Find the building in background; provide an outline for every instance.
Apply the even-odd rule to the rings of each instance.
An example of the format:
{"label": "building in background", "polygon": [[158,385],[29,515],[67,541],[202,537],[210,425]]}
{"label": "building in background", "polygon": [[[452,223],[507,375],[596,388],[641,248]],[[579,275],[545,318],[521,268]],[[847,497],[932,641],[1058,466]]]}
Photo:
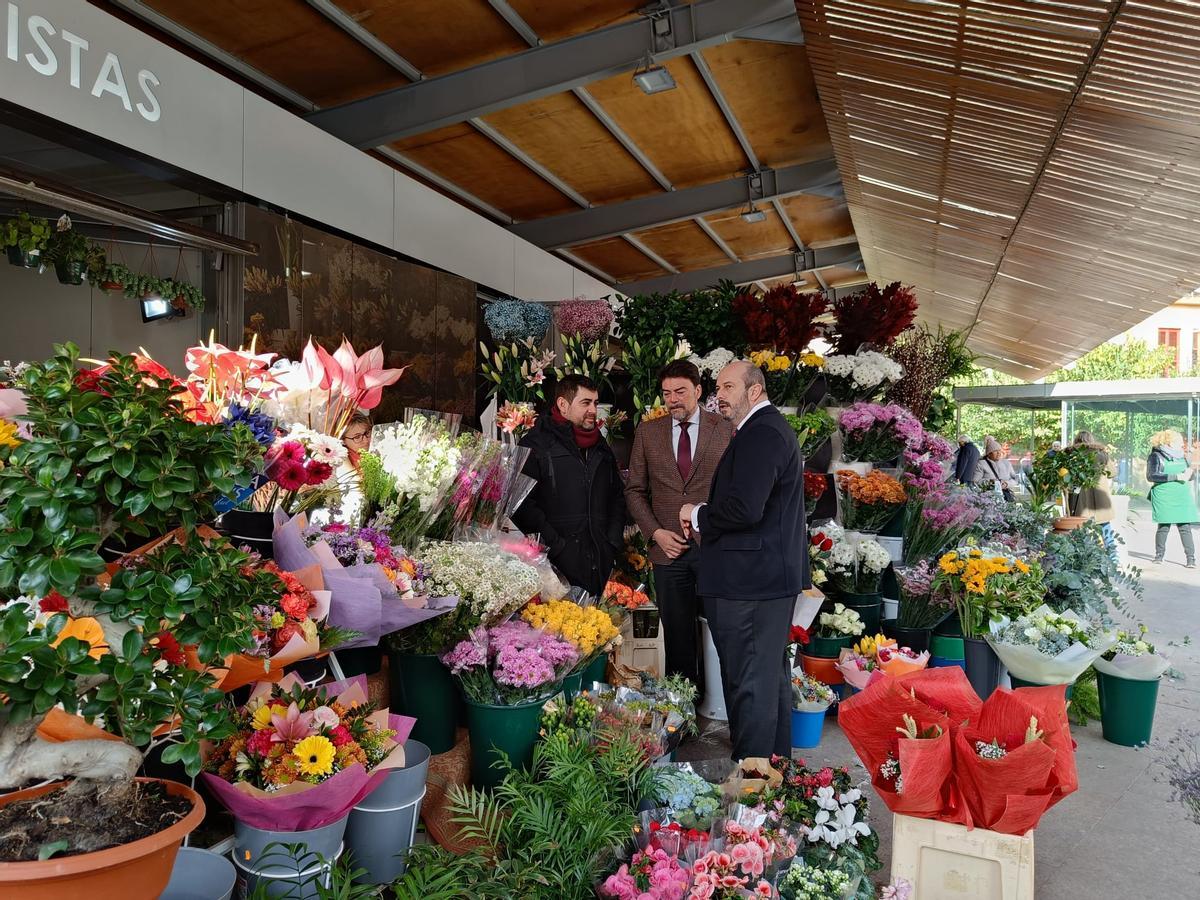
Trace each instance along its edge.
{"label": "building in background", "polygon": [[1130,339],[1142,340],[1148,347],[1163,346],[1173,348],[1176,358],[1175,374],[1190,373],[1200,368],[1200,292],[1194,292],[1152,315],[1139,324],[1113,340],[1120,343]]}

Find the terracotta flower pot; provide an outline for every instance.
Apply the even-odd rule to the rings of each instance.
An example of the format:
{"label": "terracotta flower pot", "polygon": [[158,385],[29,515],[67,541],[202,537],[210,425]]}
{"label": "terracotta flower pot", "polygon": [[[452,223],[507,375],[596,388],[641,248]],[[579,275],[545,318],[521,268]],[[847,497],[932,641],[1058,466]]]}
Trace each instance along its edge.
{"label": "terracotta flower pot", "polygon": [[[199,795],[187,786],[172,781],[161,781],[168,795],[190,799],[193,808],[184,818],[162,831],[128,844],[96,852],[37,861],[0,863],[0,895],[7,900],[60,900],[67,897],[85,897],[89,900],[128,900],[132,896],[157,897],[166,888],[181,841],[202,823],[206,808]],[[43,795],[62,785],[52,784],[0,796],[0,807],[13,802]],[[151,782],[157,779],[137,778],[141,782]]]}
{"label": "terracotta flower pot", "polygon": [[812,657],[806,654],[801,654],[801,662],[805,673],[827,685],[836,685],[844,683],[844,675],[836,668],[837,658]]}
{"label": "terracotta flower pot", "polygon": [[1081,527],[1086,523],[1087,519],[1079,516],[1061,516],[1054,519],[1053,524],[1054,530],[1063,532],[1076,530]]}

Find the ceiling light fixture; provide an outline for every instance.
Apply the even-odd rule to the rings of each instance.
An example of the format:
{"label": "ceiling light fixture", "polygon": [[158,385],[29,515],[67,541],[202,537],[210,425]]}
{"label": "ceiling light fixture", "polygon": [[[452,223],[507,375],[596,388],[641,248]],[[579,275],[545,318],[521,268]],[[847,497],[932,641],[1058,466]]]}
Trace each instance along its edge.
{"label": "ceiling light fixture", "polygon": [[765,221],[767,217],[766,212],[755,207],[754,203],[750,202],[748,209],[741,213],[741,217],[744,222],[752,224]]}
{"label": "ceiling light fixture", "polygon": [[664,67],[651,63],[648,56],[645,65],[637,69],[633,76],[633,80],[645,94],[650,95],[675,89],[677,85],[671,73]]}

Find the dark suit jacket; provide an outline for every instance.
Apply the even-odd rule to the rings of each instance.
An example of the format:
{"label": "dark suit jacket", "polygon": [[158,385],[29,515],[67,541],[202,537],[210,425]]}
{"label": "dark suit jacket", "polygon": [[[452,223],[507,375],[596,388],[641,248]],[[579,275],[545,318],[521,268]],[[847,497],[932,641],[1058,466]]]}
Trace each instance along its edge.
{"label": "dark suit jacket", "polygon": [[713,476],[708,504],[699,509],[698,520],[701,543],[701,557],[698,594],[705,597],[748,600],[781,598],[796,595],[809,586],[802,463],[795,433],[773,405],[755,412],[732,439]]}
{"label": "dark suit jacket", "polygon": [[955,480],[962,484],[971,483],[976,468],[981,458],[981,451],[972,441],[960,446],[955,456]]}
{"label": "dark suit jacket", "polygon": [[686,484],[681,477],[672,443],[672,419],[669,415],[641,423],[635,433],[625,492],[626,505],[639,529],[650,544],[650,558],[653,563],[663,565],[672,562],[653,540],[653,532],[663,527],[682,537],[678,513],[683,504],[702,502],[707,498],[713,473],[731,437],[732,425],[722,417],[701,409],[698,435],[691,435],[693,448],[691,472]]}

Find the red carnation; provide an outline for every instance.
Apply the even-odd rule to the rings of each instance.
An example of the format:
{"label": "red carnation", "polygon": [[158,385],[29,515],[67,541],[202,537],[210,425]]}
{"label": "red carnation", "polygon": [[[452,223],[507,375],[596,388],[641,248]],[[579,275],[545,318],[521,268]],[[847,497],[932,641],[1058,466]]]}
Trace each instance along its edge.
{"label": "red carnation", "polygon": [[275,631],[272,637],[271,642],[272,652],[277,652],[282,649],[293,636],[302,633],[300,625],[294,622],[287,622]]}
{"label": "red carnation", "polygon": [[45,613],[69,612],[68,600],[55,590],[50,590],[52,591],[39,601],[40,610]]}
{"label": "red carnation", "polygon": [[789,635],[789,642],[795,644],[808,644],[810,637],[808,631],[804,627],[798,626],[792,626]]}
{"label": "red carnation", "polygon": [[265,757],[270,751],[273,745],[272,737],[275,733],[274,729],[268,728],[253,732],[246,742],[246,750],[251,754]]}
{"label": "red carnation", "polygon": [[339,747],[354,741],[351,734],[345,725],[338,724],[329,734],[329,738],[335,747]]}
{"label": "red carnation", "polygon": [[282,610],[286,615],[295,620],[302,621],[306,618],[310,605],[308,598],[299,594],[291,593],[287,593],[281,598],[280,605]]}
{"label": "red carnation", "polygon": [[327,463],[314,460],[307,463],[305,467],[308,486],[318,486],[325,483],[332,475],[333,471],[331,466]]}

